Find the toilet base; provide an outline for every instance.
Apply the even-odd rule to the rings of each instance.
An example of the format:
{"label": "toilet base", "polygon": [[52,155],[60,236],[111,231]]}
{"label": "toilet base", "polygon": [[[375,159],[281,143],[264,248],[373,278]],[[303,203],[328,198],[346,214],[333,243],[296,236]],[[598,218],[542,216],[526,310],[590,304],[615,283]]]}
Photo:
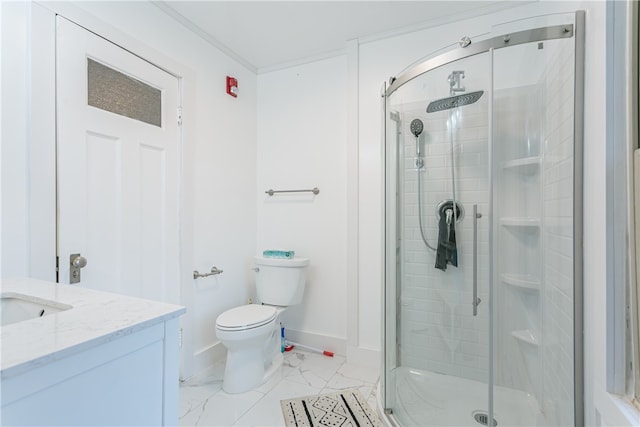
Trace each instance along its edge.
{"label": "toilet base", "polygon": [[235,354],[228,353],[227,360],[225,366],[225,373],[222,388],[226,393],[233,394],[243,393],[251,390],[263,384],[273,377],[281,369],[283,362],[283,356],[280,352],[274,356],[272,361],[265,371],[264,361],[261,353],[253,351],[236,351]]}

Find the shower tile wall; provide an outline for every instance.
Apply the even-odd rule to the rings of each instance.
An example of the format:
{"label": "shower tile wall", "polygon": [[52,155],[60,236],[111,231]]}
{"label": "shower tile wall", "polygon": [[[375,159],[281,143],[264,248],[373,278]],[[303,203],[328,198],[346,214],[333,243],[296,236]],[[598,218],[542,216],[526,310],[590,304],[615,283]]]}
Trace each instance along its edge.
{"label": "shower tile wall", "polygon": [[545,154],[543,159],[544,183],[543,197],[544,209],[543,223],[544,237],[544,255],[542,331],[542,398],[537,398],[550,425],[573,425],[573,319],[574,301],[573,278],[573,154],[574,51],[572,41],[561,41],[539,85],[546,100],[544,123],[546,138],[544,145]]}
{"label": "shower tile wall", "polygon": [[454,121],[454,157],[456,181],[456,198],[462,203],[465,215],[457,227],[458,267],[449,266],[445,272],[435,268],[435,253],[427,248],[421,238],[418,219],[418,173],[415,166],[415,138],[409,130],[410,121],[417,117],[424,122],[424,131],[420,138],[423,147],[425,165],[422,171],[423,209],[423,222],[429,245],[436,247],[438,240],[438,218],[435,213],[437,204],[443,199],[452,199],[450,145],[447,124],[452,110],[430,114],[425,114],[426,102],[405,105],[401,115],[401,129],[400,142],[404,149],[400,155],[404,158],[403,177],[404,187],[401,191],[403,213],[401,223],[402,253],[401,272],[403,276],[400,303],[400,365],[487,382],[488,376],[488,261],[487,216],[479,221],[478,267],[479,277],[479,296],[485,303],[480,305],[477,318],[472,316],[472,216],[473,204],[478,204],[480,213],[488,211],[487,115],[487,96],[475,104],[463,107]]}

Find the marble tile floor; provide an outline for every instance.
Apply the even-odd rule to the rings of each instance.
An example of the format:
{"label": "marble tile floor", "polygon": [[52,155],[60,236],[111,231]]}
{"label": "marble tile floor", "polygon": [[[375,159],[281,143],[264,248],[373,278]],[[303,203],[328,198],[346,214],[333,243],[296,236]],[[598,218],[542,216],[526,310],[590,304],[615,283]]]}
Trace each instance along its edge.
{"label": "marble tile floor", "polygon": [[285,353],[282,369],[266,383],[254,390],[239,394],[227,394],[222,389],[222,381],[224,370],[224,361],[218,362],[208,370],[180,384],[180,398],[179,421],[180,426],[285,426],[280,405],[280,400],[311,395],[329,393],[349,388],[357,388],[372,408],[376,410],[376,391],[380,370],[347,363],[344,356],[331,357],[296,349]]}

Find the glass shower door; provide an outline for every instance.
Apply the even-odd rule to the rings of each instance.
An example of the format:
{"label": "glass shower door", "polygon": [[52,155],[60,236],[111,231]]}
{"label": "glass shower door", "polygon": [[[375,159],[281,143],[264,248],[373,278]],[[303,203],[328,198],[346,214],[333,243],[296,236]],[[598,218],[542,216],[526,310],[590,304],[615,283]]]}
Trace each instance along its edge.
{"label": "glass shower door", "polygon": [[582,221],[581,152],[584,14],[580,12],[513,21],[495,28],[495,36],[423,61],[391,81],[385,95],[386,202],[384,367],[381,386],[384,408],[400,426],[466,426],[491,425],[542,426],[583,424],[581,239]]}
{"label": "glass shower door", "polygon": [[387,227],[387,282],[396,284],[386,288],[386,364],[384,389],[387,406],[401,425],[438,426],[475,426],[480,421],[488,421],[491,391],[490,358],[490,237],[490,191],[489,109],[491,104],[490,53],[483,53],[440,66],[408,82],[386,99],[387,223],[396,225]]}
{"label": "glass shower door", "polygon": [[[525,401],[516,425],[538,426],[551,425],[574,425],[574,361],[579,360],[574,349],[574,128],[575,37],[536,41],[494,51],[494,139],[495,249],[494,302],[495,350],[494,354],[495,412],[499,413]],[[573,26],[566,25],[566,33],[573,30]]]}

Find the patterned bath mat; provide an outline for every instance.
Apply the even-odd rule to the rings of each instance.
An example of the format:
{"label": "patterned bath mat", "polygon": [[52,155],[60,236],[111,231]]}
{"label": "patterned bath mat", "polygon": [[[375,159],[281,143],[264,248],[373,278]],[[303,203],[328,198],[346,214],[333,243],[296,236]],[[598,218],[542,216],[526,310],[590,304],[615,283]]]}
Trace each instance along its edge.
{"label": "patterned bath mat", "polygon": [[287,427],[313,427],[317,426],[348,427],[383,427],[377,415],[362,397],[357,389],[348,389],[336,393],[317,395],[281,401],[281,406]]}

